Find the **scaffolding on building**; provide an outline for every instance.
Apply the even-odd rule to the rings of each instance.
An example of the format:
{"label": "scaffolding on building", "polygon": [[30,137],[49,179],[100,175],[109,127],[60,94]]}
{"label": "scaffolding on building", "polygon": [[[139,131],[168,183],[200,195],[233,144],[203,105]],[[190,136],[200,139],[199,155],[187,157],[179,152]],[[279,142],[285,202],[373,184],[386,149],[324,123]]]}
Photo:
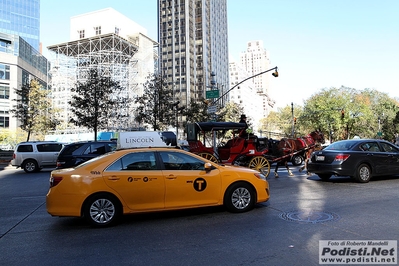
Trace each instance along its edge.
{"label": "scaffolding on building", "polygon": [[137,78],[138,70],[137,61],[134,57],[140,46],[113,33],[111,34],[106,34],[55,45],[47,47],[51,51],[52,63],[52,86],[53,90],[52,94],[54,106],[62,110],[61,119],[66,123],[65,127],[70,127],[67,124],[72,114],[69,110],[68,103],[70,99],[70,90],[78,82],[84,83],[87,79],[89,70],[94,68],[98,70],[100,75],[110,77],[125,89],[123,92],[113,96],[124,99],[115,110],[115,117],[120,116],[125,117],[122,119],[114,119],[110,118],[108,122],[110,128],[118,128],[122,130],[125,128],[136,127],[134,117],[131,116],[133,107],[130,103],[138,94],[138,85]]}

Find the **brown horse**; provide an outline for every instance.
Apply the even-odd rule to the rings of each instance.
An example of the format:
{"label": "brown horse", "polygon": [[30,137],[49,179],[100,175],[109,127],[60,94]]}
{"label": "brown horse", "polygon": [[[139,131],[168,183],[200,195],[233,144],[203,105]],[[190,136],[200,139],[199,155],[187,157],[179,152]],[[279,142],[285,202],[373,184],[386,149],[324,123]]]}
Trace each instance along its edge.
{"label": "brown horse", "polygon": [[308,163],[311,157],[311,154],[315,151],[321,150],[322,147],[321,146],[322,143],[316,143],[316,144],[307,150],[306,151],[304,155],[304,164],[303,166],[299,168],[299,172],[302,172],[305,168],[306,170],[307,175],[310,175],[310,173],[307,169]]}
{"label": "brown horse", "polygon": [[[277,150],[275,154],[277,157],[277,162],[275,170],[275,177],[277,178],[279,177],[277,172],[279,166],[284,165],[288,172],[289,176],[293,175],[288,166],[288,161],[290,161],[292,157],[293,153],[303,150],[307,152],[315,147],[317,143],[324,143],[324,136],[322,132],[318,130],[319,131],[314,131],[310,133],[306,136],[295,139],[285,138],[281,139],[277,146]],[[311,153],[305,158],[308,160]]]}

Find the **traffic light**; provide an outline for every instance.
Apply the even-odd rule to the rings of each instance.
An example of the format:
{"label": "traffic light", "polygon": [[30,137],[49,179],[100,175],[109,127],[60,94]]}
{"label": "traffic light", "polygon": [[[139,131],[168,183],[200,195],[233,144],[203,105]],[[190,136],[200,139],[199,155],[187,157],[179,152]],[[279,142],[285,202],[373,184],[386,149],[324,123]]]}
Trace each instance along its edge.
{"label": "traffic light", "polygon": [[274,72],[271,74],[275,77],[278,77],[278,72],[276,68],[275,72]]}
{"label": "traffic light", "polygon": [[341,111],[341,119],[344,119],[345,115],[345,112],[343,108]]}
{"label": "traffic light", "polygon": [[294,125],[296,125],[297,119],[298,118],[294,117]]}

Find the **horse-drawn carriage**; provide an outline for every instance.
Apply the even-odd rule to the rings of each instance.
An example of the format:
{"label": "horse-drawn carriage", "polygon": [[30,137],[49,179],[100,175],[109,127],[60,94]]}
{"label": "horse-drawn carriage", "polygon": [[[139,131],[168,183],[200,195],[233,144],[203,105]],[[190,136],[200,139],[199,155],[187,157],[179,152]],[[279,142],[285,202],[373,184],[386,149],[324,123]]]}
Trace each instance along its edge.
{"label": "horse-drawn carriage", "polygon": [[263,138],[250,134],[245,138],[239,137],[241,131],[246,129],[246,125],[242,123],[226,122],[199,122],[187,125],[187,134],[188,150],[205,158],[214,162],[242,166],[257,170],[268,176],[270,173],[270,168],[273,163],[277,163],[276,167],[283,162],[291,161],[294,156],[298,155],[303,156],[308,150],[312,148],[318,139],[319,135],[315,133],[315,135],[309,134],[307,138],[290,139],[284,139],[278,140]]}

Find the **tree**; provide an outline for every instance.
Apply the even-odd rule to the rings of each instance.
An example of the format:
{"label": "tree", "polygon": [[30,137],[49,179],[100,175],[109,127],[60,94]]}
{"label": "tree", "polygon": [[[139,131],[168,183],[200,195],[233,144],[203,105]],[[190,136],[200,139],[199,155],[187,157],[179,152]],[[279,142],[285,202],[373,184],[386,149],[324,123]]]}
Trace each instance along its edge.
{"label": "tree", "polygon": [[23,85],[20,89],[16,89],[17,99],[14,99],[17,103],[10,112],[19,120],[21,129],[27,132],[27,140],[28,142],[32,133],[42,133],[50,130],[54,130],[59,122],[56,118],[56,112],[51,107],[51,102],[49,97],[49,91],[43,88],[43,87],[38,80],[32,79],[29,84]]}
{"label": "tree", "polygon": [[[242,106],[234,102],[229,102],[215,114],[217,114],[218,121],[235,122],[239,122],[241,114],[245,114]],[[251,122],[249,118],[247,122],[249,127],[250,127]]]}
{"label": "tree", "polygon": [[204,99],[201,99],[198,101],[191,99],[190,106],[189,106],[184,110],[182,114],[186,117],[186,123],[203,122],[204,122],[208,121],[212,119],[211,115],[208,111],[208,101]]}
{"label": "tree", "polygon": [[[395,130],[393,121],[398,110],[397,101],[389,98],[387,94],[379,92],[375,90],[366,89],[362,91],[342,86],[339,88],[324,89],[314,95],[305,102],[302,118],[307,127],[313,127],[329,133],[330,141],[342,139],[348,139],[358,135],[362,138],[369,138],[382,137],[390,141],[392,140]],[[376,136],[379,131],[382,131],[382,136]]]}
{"label": "tree", "polygon": [[143,95],[136,97],[135,104],[137,104],[136,115],[135,119],[139,124],[144,123],[151,125],[154,131],[159,130],[163,130],[167,128],[167,126],[172,126],[176,125],[175,117],[175,113],[173,100],[172,93],[164,79],[159,75],[152,74],[148,76],[146,81],[144,85]]}
{"label": "tree", "polygon": [[105,129],[109,127],[110,123],[114,123],[118,120],[128,116],[128,114],[120,113],[120,106],[125,104],[130,100],[122,95],[123,88],[109,76],[104,76],[99,74],[97,69],[90,69],[87,81],[85,82],[77,82],[76,86],[70,90],[73,92],[72,100],[68,102],[71,106],[71,110],[74,115],[69,121],[77,126],[85,127],[94,130],[94,140],[97,140],[97,133],[98,129]]}

